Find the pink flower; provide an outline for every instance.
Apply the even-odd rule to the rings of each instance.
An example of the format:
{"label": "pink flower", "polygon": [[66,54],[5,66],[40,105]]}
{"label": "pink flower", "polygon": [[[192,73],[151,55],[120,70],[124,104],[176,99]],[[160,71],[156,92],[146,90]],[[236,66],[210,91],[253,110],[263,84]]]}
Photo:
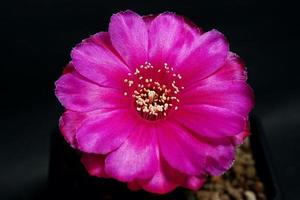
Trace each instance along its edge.
{"label": "pink flower", "polygon": [[56,96],[66,109],[59,122],[62,134],[70,145],[82,152],[82,162],[90,175],[106,178],[113,178],[127,183],[130,189],[142,189],[155,193],[167,193],[179,186],[195,190],[202,186],[207,174],[220,175],[230,168],[234,160],[235,148],[249,135],[248,124],[248,115],[254,104],[252,89],[246,84],[247,74],[244,65],[236,54],[229,51],[229,46],[223,34],[215,30],[204,32],[183,17],[168,12],[155,16],[142,17],[130,10],[112,15],[108,32],[100,32],[84,40],[71,51],[72,60],[56,83]]}

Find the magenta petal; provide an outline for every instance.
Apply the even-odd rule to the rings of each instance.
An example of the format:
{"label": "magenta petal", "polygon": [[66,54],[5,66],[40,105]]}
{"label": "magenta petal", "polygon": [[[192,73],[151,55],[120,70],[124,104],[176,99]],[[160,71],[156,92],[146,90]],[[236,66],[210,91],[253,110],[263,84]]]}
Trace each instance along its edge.
{"label": "magenta petal", "polygon": [[157,148],[157,142],[155,129],[153,127],[140,124],[125,142],[115,151],[110,153],[107,158],[105,163],[106,167],[106,171],[110,176],[115,178],[121,181],[129,182],[135,179],[146,179],[152,177],[157,169],[158,163],[156,154]]}
{"label": "magenta petal", "polygon": [[76,136],[78,144],[79,149],[84,152],[91,153],[106,154],[119,147],[127,138],[135,130],[133,130],[136,125],[134,117],[130,113],[127,109],[119,109],[114,111],[109,112],[101,113],[97,116],[91,117],[84,122],[78,130]]}
{"label": "magenta petal", "polygon": [[63,113],[59,120],[59,124],[60,130],[65,139],[71,146],[75,148],[77,146],[77,142],[75,137],[77,130],[77,129],[86,118],[86,114],[85,113],[81,113],[68,110]]}
{"label": "magenta petal", "polygon": [[104,165],[105,157],[104,155],[88,154],[84,153],[81,158],[81,161],[90,175],[104,178],[108,178],[108,176],[105,171]]}
{"label": "magenta petal", "polygon": [[191,190],[197,190],[204,184],[206,180],[205,177],[189,176],[186,179],[186,180],[183,186]]}
{"label": "magenta petal", "polygon": [[171,167],[161,158],[162,159],[160,163],[160,165],[157,171],[152,178],[147,182],[143,182],[139,184],[142,185],[143,189],[147,191],[160,194],[164,194],[170,192],[176,188],[176,187],[181,186],[192,190],[196,190],[200,188],[203,184],[205,181],[205,177],[201,176],[200,177],[192,176],[187,175],[178,171]]}
{"label": "magenta petal", "polygon": [[150,28],[150,26],[152,22],[157,16],[158,15],[151,14],[150,15],[142,16],[142,18],[146,25],[148,32]]}
{"label": "magenta petal", "polygon": [[150,192],[159,194],[163,194],[168,193],[175,189],[177,186],[177,184],[172,182],[166,177],[162,173],[161,171],[157,171],[154,176],[150,181],[145,184],[143,184],[142,188],[147,191]]}
{"label": "magenta petal", "polygon": [[98,84],[102,86],[106,86],[114,88],[122,87],[120,79],[124,77],[129,71],[128,67],[119,59],[110,43],[110,39],[108,33],[101,32],[91,36],[89,39],[84,40],[72,50],[71,55],[73,64],[75,68],[81,75]]}
{"label": "magenta petal", "polygon": [[242,144],[247,137],[251,134],[250,129],[250,124],[248,120],[245,124],[244,130],[240,133],[236,135],[232,138],[233,140],[233,144],[237,146]]}
{"label": "magenta petal", "polygon": [[163,157],[164,157],[171,166],[185,174],[198,176],[203,175],[206,171],[214,175],[218,175],[231,167],[234,159],[234,148],[232,144],[226,139],[222,140],[222,142],[213,140],[211,141],[204,138],[195,137],[192,132],[190,132],[182,127],[179,126],[174,123],[164,123],[159,134],[159,142]]}
{"label": "magenta petal", "polygon": [[182,95],[181,101],[183,105],[197,105],[205,104],[222,108],[225,108],[231,111],[239,114],[246,117],[254,106],[254,96],[251,88],[243,81],[219,81],[217,82],[207,83],[203,85],[202,84],[198,86],[194,84],[194,87],[187,88]]}
{"label": "magenta petal", "polygon": [[63,74],[71,73],[71,72],[75,71],[75,69],[72,62],[70,61],[63,70]]}
{"label": "magenta petal", "polygon": [[123,12],[120,12],[112,16],[109,26],[109,32],[113,46],[117,50],[129,67],[133,70],[138,67],[146,61],[148,60],[147,52],[148,46],[148,33],[146,25],[141,16],[131,11],[127,11]]}
{"label": "magenta petal", "polygon": [[169,165],[183,173],[193,175],[198,175],[204,172],[206,156],[205,153],[205,149],[207,145],[199,141],[194,137],[193,137],[191,133],[179,126],[174,123],[165,122],[160,124],[159,139],[160,148],[163,156]]}
{"label": "magenta petal", "polygon": [[177,121],[200,136],[216,138],[220,138],[228,136],[232,136],[236,135],[242,131],[244,127],[245,119],[244,117],[238,114],[227,109],[203,104],[197,105],[182,105],[173,117]]}
{"label": "magenta petal", "polygon": [[215,30],[212,30],[201,35],[198,39],[196,43],[191,49],[187,57],[181,62],[176,65],[177,72],[181,73],[186,84],[187,85],[200,80],[203,79],[219,69],[224,63],[227,57],[229,51],[229,47],[228,43],[223,35],[219,32]]}
{"label": "magenta petal", "polygon": [[251,133],[249,130],[243,130],[241,133],[233,137],[233,144],[237,146],[241,145],[244,141]]}
{"label": "magenta petal", "polygon": [[225,145],[223,144],[215,147],[215,149],[208,154],[207,164],[206,168],[207,172],[211,174],[212,175],[217,176],[221,175],[231,167],[234,161],[235,152],[234,147],[233,145],[229,144]]}
{"label": "magenta petal", "polygon": [[[149,61],[155,66],[161,66],[166,62],[172,67],[176,65],[189,56],[190,51],[195,43],[196,39],[198,39],[201,34],[200,29],[189,25],[183,17],[175,15],[174,13],[170,13],[162,13],[152,20],[149,26]],[[146,18],[148,23],[149,19],[150,18]]]}
{"label": "magenta petal", "polygon": [[148,181],[144,182],[141,184],[144,190],[151,192],[160,194],[164,194],[170,192],[176,188],[179,185],[184,182],[185,175],[179,172],[171,167],[161,158],[160,159],[159,165],[156,172],[152,178]]}
{"label": "magenta petal", "polygon": [[76,135],[78,130],[82,125],[84,121],[90,118],[94,118],[98,116],[111,111],[110,109],[100,109],[102,110],[98,110],[90,112],[79,112],[68,110],[65,111],[61,117],[59,121],[59,127],[62,134],[68,143],[70,143],[72,147],[77,148],[78,148],[78,144],[77,142]]}
{"label": "magenta petal", "polygon": [[206,83],[208,84],[216,82],[225,81],[246,81],[247,79],[247,72],[243,62],[240,57],[236,54],[231,52],[230,51],[225,62],[222,67],[213,74],[205,79],[201,81],[200,85],[201,84],[205,84]]}
{"label": "magenta petal", "polygon": [[74,72],[64,74],[56,81],[55,86],[56,84],[55,92],[57,97],[63,106],[68,109],[81,112],[90,111],[102,108],[107,108],[128,107],[129,103],[129,99],[123,95],[122,91],[112,88],[102,87],[98,85],[91,82],[80,75],[76,71],[72,71]]}
{"label": "magenta petal", "polygon": [[207,156],[206,163],[206,172],[210,174],[216,176],[222,175],[225,172],[231,167],[234,161],[235,155],[235,146],[233,145],[231,140],[227,138],[213,139],[200,138],[200,140],[204,142],[208,145],[205,151]]}

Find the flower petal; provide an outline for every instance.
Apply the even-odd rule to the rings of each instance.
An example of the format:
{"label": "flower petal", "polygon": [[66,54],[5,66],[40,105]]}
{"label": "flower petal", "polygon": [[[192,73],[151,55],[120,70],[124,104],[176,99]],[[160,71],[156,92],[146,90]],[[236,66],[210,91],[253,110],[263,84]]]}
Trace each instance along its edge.
{"label": "flower petal", "polygon": [[227,109],[209,105],[201,104],[197,105],[181,105],[174,115],[172,116],[174,120],[178,121],[181,124],[201,136],[215,138],[220,138],[228,136],[232,136],[236,135],[242,131],[244,127],[245,119],[244,117],[232,111]]}
{"label": "flower petal", "polygon": [[135,179],[146,179],[152,177],[156,170],[158,163],[157,157],[156,155],[157,141],[155,129],[152,126],[144,124],[140,124],[132,133],[128,139],[115,151],[109,154],[105,162],[106,167],[106,171],[110,176],[115,178],[121,181],[129,182]]}
{"label": "flower petal", "polygon": [[168,193],[175,189],[176,187],[181,186],[192,190],[196,190],[200,188],[203,184],[205,180],[205,177],[202,177],[190,176],[180,172],[170,166],[163,158],[164,157],[160,157],[160,164],[157,171],[152,178],[148,181],[140,182],[140,184],[144,190],[155,193],[162,194]]}
{"label": "flower petal", "polygon": [[166,122],[160,124],[160,128],[158,136],[159,136],[159,143],[162,154],[170,166],[178,170],[183,173],[191,175],[198,175],[204,172],[205,166],[206,155],[205,155],[204,151],[207,145],[198,141],[198,140],[185,130],[174,123]]}
{"label": "flower petal", "polygon": [[70,61],[63,70],[63,74],[71,73],[71,72],[75,71],[75,69],[72,62]]}
{"label": "flower petal", "polygon": [[119,147],[127,138],[131,133],[132,135],[133,130],[136,125],[136,119],[134,119],[135,115],[131,115],[128,109],[120,109],[100,114],[97,116],[91,117],[85,121],[77,131],[76,137],[78,144],[78,148],[82,151],[88,153],[105,154],[110,152]]}
{"label": "flower petal", "polygon": [[250,123],[248,120],[245,124],[244,130],[240,133],[239,134],[234,136],[233,139],[233,144],[237,146],[242,144],[247,137],[251,134],[250,129]]}
{"label": "flower petal", "polygon": [[166,62],[172,67],[176,66],[178,62],[179,63],[189,55],[191,49],[195,43],[196,39],[202,34],[200,29],[194,26],[190,26],[187,22],[182,16],[178,16],[173,13],[166,12],[159,15],[156,18],[152,19],[151,23],[149,26],[149,61],[155,66],[162,66]]}
{"label": "flower petal", "polygon": [[181,98],[182,105],[197,105],[205,104],[222,108],[225,108],[231,111],[239,114],[246,117],[254,106],[254,96],[251,88],[243,81],[217,81],[209,83],[207,81],[206,84],[197,86],[196,84],[191,88],[187,88],[182,94]]}
{"label": "flower petal", "polygon": [[119,53],[127,64],[129,68],[133,70],[138,67],[146,61],[148,57],[147,55],[148,43],[148,33],[146,25],[141,16],[129,10],[124,12],[120,12],[112,16],[109,26],[109,32],[113,46]]}
{"label": "flower petal", "polygon": [[238,55],[234,53],[230,52],[229,53],[225,62],[222,67],[213,74],[207,78],[201,81],[205,82],[203,83],[209,82],[207,83],[212,83],[218,81],[218,82],[223,81],[246,81],[247,79],[247,73],[244,63]]}
{"label": "flower petal", "polygon": [[185,59],[181,62],[174,66],[178,73],[182,75],[185,82],[187,86],[192,83],[203,79],[218,70],[224,63],[227,57],[229,50],[229,46],[223,34],[215,30],[210,31],[205,33],[201,35],[190,49]]}
{"label": "flower petal", "polygon": [[81,158],[81,160],[82,164],[83,164],[90,175],[99,177],[104,178],[108,178],[108,176],[105,171],[104,163],[106,155],[105,157],[104,155],[88,154],[84,153]]}
{"label": "flower petal", "polygon": [[149,180],[140,184],[144,190],[151,192],[160,194],[164,194],[172,191],[173,190],[182,183],[184,182],[185,176],[185,175],[174,169],[168,165],[168,164],[158,153],[159,159],[160,160],[159,165],[156,172],[153,177]]}
{"label": "flower petal", "polygon": [[221,175],[229,169],[232,165],[234,161],[235,155],[235,151],[234,146],[230,143],[225,144],[227,145],[222,144],[215,146],[213,150],[209,150],[211,151],[207,154],[209,155],[207,159],[206,168],[207,172],[214,176],[219,176]]}
{"label": "flower petal", "polygon": [[150,26],[152,22],[157,16],[156,14],[148,14],[150,15],[142,16],[142,18],[146,25],[148,31],[149,33]]}
{"label": "flower petal", "polygon": [[64,74],[56,81],[55,86],[56,84],[55,92],[56,96],[64,107],[71,110],[82,112],[90,111],[102,108],[112,108],[125,107],[129,105],[129,98],[124,97],[121,90],[114,89],[112,88],[102,87],[94,83],[83,77],[75,71]]}
{"label": "flower petal", "polygon": [[204,184],[206,180],[204,176],[202,177],[192,176],[188,176],[186,179],[186,180],[183,186],[191,190],[197,190]]}
{"label": "flower petal", "polygon": [[[194,133],[189,131],[182,127],[174,123],[164,123],[162,128],[163,132],[160,132],[159,137],[159,142],[163,157],[164,157],[171,166],[185,174],[189,175],[193,175],[198,177],[202,177],[206,172],[210,173],[214,175],[218,175],[222,173],[230,168],[233,162],[234,158],[234,148],[230,141],[226,138],[221,140],[210,140],[203,137],[194,136]],[[193,188],[192,182],[188,184],[188,182],[193,180],[187,180],[186,186]],[[195,188],[198,186],[195,181]],[[201,181],[198,182],[201,184]]]}
{"label": "flower petal", "polygon": [[125,77],[129,71],[128,67],[122,62],[115,51],[111,45],[110,40],[108,33],[100,32],[83,41],[74,48],[71,53],[72,61],[75,68],[81,75],[98,84],[102,86],[106,86],[114,88],[118,88],[122,87],[120,79]]}
{"label": "flower petal", "polygon": [[81,113],[68,110],[63,113],[59,120],[59,125],[60,131],[64,137],[67,142],[74,148],[76,148],[77,144],[77,142],[75,138],[75,136],[77,129],[81,124],[84,119],[86,119],[86,115],[85,113]]}
{"label": "flower petal", "polygon": [[60,131],[68,143],[74,148],[78,148],[78,144],[76,138],[77,131],[84,121],[89,118],[93,118],[100,115],[111,111],[110,109],[101,109],[96,111],[88,112],[78,112],[70,110],[66,110],[63,114],[59,120],[59,125]]}

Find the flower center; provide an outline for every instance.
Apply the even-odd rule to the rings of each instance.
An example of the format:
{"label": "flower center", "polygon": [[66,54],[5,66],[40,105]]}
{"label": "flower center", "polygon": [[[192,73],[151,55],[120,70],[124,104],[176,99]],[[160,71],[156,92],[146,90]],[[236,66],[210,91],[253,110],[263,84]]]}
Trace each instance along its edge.
{"label": "flower center", "polygon": [[133,98],[135,107],[137,112],[144,118],[151,121],[164,118],[170,110],[178,110],[178,105],[180,101],[178,98],[178,93],[185,87],[181,86],[181,82],[182,76],[173,72],[173,68],[169,67],[167,63],[164,63],[164,65],[159,67],[153,67],[150,62],[145,62],[145,64],[140,66],[135,70],[134,74],[128,73],[128,77],[124,79],[124,83],[128,86],[128,90],[124,92],[125,97],[130,94]]}

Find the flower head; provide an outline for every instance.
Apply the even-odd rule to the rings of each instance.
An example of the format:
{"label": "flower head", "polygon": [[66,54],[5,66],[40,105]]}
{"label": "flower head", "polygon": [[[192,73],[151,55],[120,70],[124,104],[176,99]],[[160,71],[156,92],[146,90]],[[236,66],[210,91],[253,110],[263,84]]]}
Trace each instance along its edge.
{"label": "flower head", "polygon": [[245,67],[237,55],[229,51],[228,43],[223,35],[215,30],[204,32],[184,18],[173,13],[163,13],[156,16],[140,16],[130,10],[112,15],[108,32],[100,32],[84,40],[71,51],[71,60],[63,74],[56,83],[56,96],[66,109],[59,122],[62,134],[70,145],[82,152],[81,160],[90,175],[106,178],[113,178],[127,183],[130,189],[141,189],[156,193],[166,193],[180,186],[192,189],[199,189],[204,182],[206,174],[219,175],[230,168],[234,159],[235,148],[249,135],[248,115],[253,106],[253,92],[246,82],[247,76]]}

